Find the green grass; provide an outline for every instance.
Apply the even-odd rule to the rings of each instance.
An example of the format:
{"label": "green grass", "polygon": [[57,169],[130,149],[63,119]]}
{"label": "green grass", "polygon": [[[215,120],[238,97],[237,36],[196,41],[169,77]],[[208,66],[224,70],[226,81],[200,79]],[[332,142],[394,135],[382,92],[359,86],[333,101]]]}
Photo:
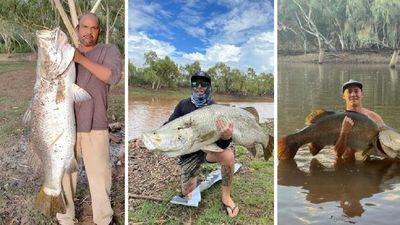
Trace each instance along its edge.
{"label": "green grass", "polygon": [[116,121],[123,122],[124,122],[125,109],[124,106],[124,95],[110,95],[108,99],[108,105],[109,103],[108,110],[108,118],[111,118],[112,115],[114,115],[116,119]]}
{"label": "green grass", "polygon": [[[229,218],[226,214],[221,202],[220,182],[210,188],[202,193],[202,200],[198,208],[175,205],[168,202],[174,195],[178,194],[179,187],[177,183],[171,185],[170,189],[164,192],[164,196],[165,202],[158,202],[147,200],[136,208],[128,211],[128,220],[134,222],[143,222],[146,224],[182,224],[186,223],[197,224],[261,224],[266,225],[273,224],[273,203],[274,199],[273,186],[273,161],[266,162],[261,159],[249,159],[249,158],[242,162],[243,166],[242,171],[234,176],[232,191],[232,195],[240,210],[239,215],[235,218]],[[211,164],[205,164],[202,169],[203,176],[214,168]]]}

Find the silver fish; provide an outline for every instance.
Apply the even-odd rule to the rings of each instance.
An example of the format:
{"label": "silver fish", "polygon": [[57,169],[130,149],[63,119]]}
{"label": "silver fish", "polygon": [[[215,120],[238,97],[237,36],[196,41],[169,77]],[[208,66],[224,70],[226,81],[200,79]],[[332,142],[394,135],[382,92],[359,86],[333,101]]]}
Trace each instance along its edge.
{"label": "silver fish", "polygon": [[158,152],[170,157],[174,157],[187,154],[201,150],[220,152],[224,150],[214,144],[220,137],[220,133],[216,126],[216,121],[220,118],[229,123],[234,123],[232,138],[233,142],[244,146],[255,155],[257,145],[262,145],[264,156],[266,160],[272,155],[273,147],[273,140],[272,136],[265,134],[253,115],[249,112],[240,108],[213,104],[215,105],[206,106],[174,120],[154,131],[143,133],[143,141],[146,148],[151,151]]}
{"label": "silver fish", "polygon": [[76,138],[76,134],[74,110],[74,101],[83,101],[91,98],[89,94],[75,84],[76,73],[73,58],[75,50],[68,42],[67,36],[58,28],[51,30],[45,30],[37,31],[36,35],[38,47],[37,73],[32,102],[24,117],[24,121],[29,123],[31,129],[29,136],[29,147],[41,160],[41,166],[44,172],[44,182],[36,201],[36,207],[45,215],[53,216],[58,212],[64,212],[65,206],[61,193],[61,181],[65,171],[73,171],[77,169],[77,163],[74,156],[74,147]]}

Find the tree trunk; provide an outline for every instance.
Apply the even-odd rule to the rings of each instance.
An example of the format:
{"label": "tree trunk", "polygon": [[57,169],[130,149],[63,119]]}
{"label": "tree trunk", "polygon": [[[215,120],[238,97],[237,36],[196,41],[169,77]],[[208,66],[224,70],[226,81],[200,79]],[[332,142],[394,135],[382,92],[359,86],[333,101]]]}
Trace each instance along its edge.
{"label": "tree trunk", "polygon": [[108,44],[109,42],[109,35],[110,31],[109,16],[110,12],[109,11],[109,7],[110,6],[106,5],[106,36],[105,43]]}
{"label": "tree trunk", "polygon": [[389,66],[391,68],[395,68],[396,64],[398,60],[399,50],[394,50],[394,51],[391,58]]}
{"label": "tree trunk", "polygon": [[101,0],[97,0],[94,5],[92,9],[90,11],[91,13],[95,13],[101,2]]}
{"label": "tree trunk", "polygon": [[78,18],[76,10],[76,8],[74,0],[68,0],[68,3],[70,11],[70,15],[73,27],[74,27],[75,29],[78,24]]}
{"label": "tree trunk", "polygon": [[160,79],[157,80],[157,85],[156,90],[158,90],[160,88],[161,84]]}
{"label": "tree trunk", "polygon": [[318,40],[319,51],[318,64],[322,64],[324,61],[324,51],[322,42],[320,38],[319,37],[317,38]]}
{"label": "tree trunk", "polygon": [[338,35],[341,47],[341,50],[345,50],[346,48],[346,47],[343,36],[342,35]]}
{"label": "tree trunk", "polygon": [[77,34],[75,31],[73,26],[67,15],[64,10],[60,1],[61,0],[52,0],[56,7],[67,29],[73,43],[75,47],[79,47],[79,42]]}

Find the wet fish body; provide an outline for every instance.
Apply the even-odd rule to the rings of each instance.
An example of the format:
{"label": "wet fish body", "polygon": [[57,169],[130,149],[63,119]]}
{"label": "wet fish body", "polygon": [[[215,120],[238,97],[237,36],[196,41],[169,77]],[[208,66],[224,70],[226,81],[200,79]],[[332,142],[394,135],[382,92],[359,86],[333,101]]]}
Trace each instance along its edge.
{"label": "wet fish body", "polygon": [[[390,158],[395,158],[400,156],[400,148],[395,143],[400,141],[400,135],[393,129],[383,125],[379,125],[368,117],[360,113],[348,111],[344,112],[331,112],[320,110],[318,110],[311,113],[306,119],[307,126],[300,131],[282,138],[278,142],[278,159],[282,160],[294,158],[298,150],[302,145],[310,143],[317,149],[313,154],[317,154],[324,146],[335,145],[340,133],[343,119],[346,115],[354,121],[354,125],[351,129],[347,141],[347,146],[353,149],[360,151],[374,150],[382,156]],[[385,137],[395,141],[391,143],[383,138]]]}
{"label": "wet fish body", "polygon": [[50,31],[48,30],[36,31],[38,46],[37,75],[34,89],[34,93],[31,105],[26,114],[24,120],[29,123],[31,130],[29,136],[29,148],[40,158],[42,167],[44,172],[44,182],[36,202],[36,207],[46,215],[54,216],[56,212],[61,212],[65,209],[63,199],[61,196],[61,181],[65,171],[73,171],[77,169],[77,163],[74,156],[74,148],[76,136],[74,109],[73,105],[75,100],[80,101],[90,99],[90,95],[82,89],[75,85],[75,66],[73,59],[75,49],[68,42],[67,36],[58,28]]}
{"label": "wet fish body", "polygon": [[174,157],[187,154],[201,150],[219,152],[224,151],[213,143],[220,139],[220,134],[216,127],[216,121],[220,118],[229,123],[234,123],[232,138],[233,143],[242,145],[246,147],[254,154],[256,145],[261,145],[264,152],[264,158],[267,159],[271,156],[273,149],[273,144],[272,137],[264,133],[253,115],[249,112],[240,108],[213,104],[215,105],[206,106],[174,120],[154,131],[144,133],[142,138],[147,149],[151,151],[158,152],[170,157]]}

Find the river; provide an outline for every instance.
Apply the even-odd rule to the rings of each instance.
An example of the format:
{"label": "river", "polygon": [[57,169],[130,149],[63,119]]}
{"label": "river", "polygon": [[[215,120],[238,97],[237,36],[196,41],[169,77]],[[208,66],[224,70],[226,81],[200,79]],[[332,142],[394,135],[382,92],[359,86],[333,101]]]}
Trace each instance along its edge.
{"label": "river", "polygon": [[[164,96],[160,94],[160,96],[145,97],[131,96],[129,98],[128,119],[129,117],[129,129],[128,136],[129,140],[133,139],[141,135],[145,131],[153,130],[164,124],[172,113],[175,107],[180,100],[173,97]],[[221,104],[228,104],[243,107],[252,106],[256,108],[260,116],[260,122],[265,122],[266,120],[274,117],[274,104],[275,103],[261,100],[259,98],[255,101],[238,97],[218,97],[217,95],[216,101]]]}
{"label": "river", "polygon": [[[278,224],[394,224],[400,224],[400,219],[397,215],[400,208],[400,163],[386,160],[375,160],[371,162],[341,163],[336,161],[331,147],[322,150],[316,157],[312,157],[307,147],[302,147],[292,161],[280,162],[278,166]],[[389,69],[386,65],[327,64],[323,65],[307,64],[278,64],[278,137],[293,133],[304,127],[304,118],[314,109],[337,110],[344,110],[344,102],[342,98],[342,84],[350,79],[354,79],[363,82],[363,105],[381,115],[386,124],[396,129],[400,129],[400,92],[398,71]]]}

